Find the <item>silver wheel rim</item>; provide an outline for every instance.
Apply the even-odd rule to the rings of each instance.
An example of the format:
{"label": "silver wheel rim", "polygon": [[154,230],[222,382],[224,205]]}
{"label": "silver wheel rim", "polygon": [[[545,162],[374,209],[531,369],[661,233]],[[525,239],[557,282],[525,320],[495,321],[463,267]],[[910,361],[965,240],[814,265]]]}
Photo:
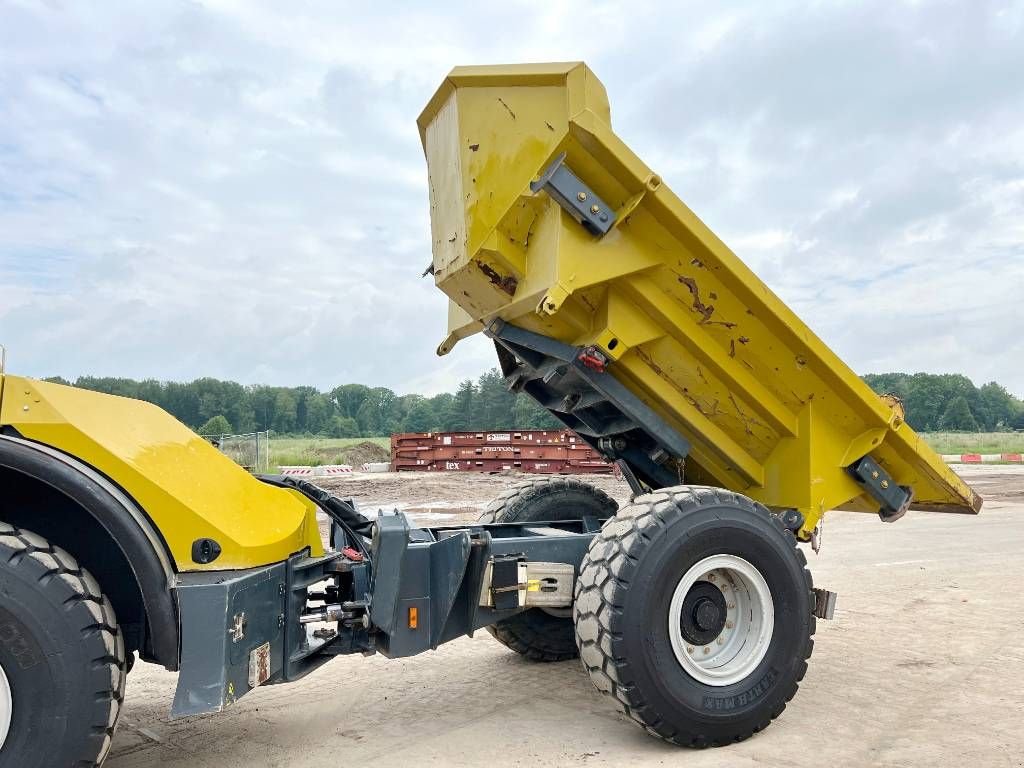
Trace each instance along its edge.
{"label": "silver wheel rim", "polygon": [[[685,573],[675,588],[669,608],[668,627],[672,648],[678,662],[691,677],[704,684],[719,687],[733,684],[747,677],[763,659],[769,647],[774,627],[774,605],[768,585],[759,571],[744,559],[734,555],[721,554],[702,559]],[[718,636],[702,646],[689,643],[682,633],[682,614],[684,601],[691,588],[700,581],[712,583],[725,597],[727,610],[725,624]]]}
{"label": "silver wheel rim", "polygon": [[12,719],[13,711],[13,704],[11,688],[7,676],[1,664],[0,666],[0,749],[4,744],[7,737]]}

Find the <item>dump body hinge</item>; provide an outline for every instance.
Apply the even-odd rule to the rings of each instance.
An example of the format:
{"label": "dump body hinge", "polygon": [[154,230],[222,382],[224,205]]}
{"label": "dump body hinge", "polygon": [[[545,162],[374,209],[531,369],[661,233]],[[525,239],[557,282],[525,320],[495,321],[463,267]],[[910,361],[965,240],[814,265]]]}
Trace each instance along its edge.
{"label": "dump body hinge", "polygon": [[899,519],[905,514],[911,503],[913,496],[911,487],[898,485],[889,473],[876,461],[870,456],[865,456],[851,464],[847,469],[858,483],[880,504],[879,516],[883,522],[893,522]]}
{"label": "dump body hinge", "polygon": [[591,233],[600,236],[606,234],[613,226],[616,216],[608,204],[583,182],[564,164],[566,153],[562,152],[543,173],[538,180],[530,184],[531,189],[535,194],[543,189],[565,210]]}

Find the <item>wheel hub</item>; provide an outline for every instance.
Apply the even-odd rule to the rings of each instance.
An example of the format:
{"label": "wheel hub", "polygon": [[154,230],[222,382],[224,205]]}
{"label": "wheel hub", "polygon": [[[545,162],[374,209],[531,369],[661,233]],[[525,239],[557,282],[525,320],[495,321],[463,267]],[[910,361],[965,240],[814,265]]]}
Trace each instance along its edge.
{"label": "wheel hub", "polygon": [[703,645],[715,639],[725,627],[727,611],[726,601],[719,589],[708,581],[698,581],[689,590],[683,603],[680,618],[680,628],[683,636],[689,643]]}
{"label": "wheel hub", "polygon": [[688,569],[676,586],[669,607],[668,626],[673,652],[685,672],[698,681],[710,686],[725,686],[738,682],[753,672],[767,652],[774,631],[774,607],[772,595],[763,576],[751,563],[735,555],[722,554],[705,558]]}

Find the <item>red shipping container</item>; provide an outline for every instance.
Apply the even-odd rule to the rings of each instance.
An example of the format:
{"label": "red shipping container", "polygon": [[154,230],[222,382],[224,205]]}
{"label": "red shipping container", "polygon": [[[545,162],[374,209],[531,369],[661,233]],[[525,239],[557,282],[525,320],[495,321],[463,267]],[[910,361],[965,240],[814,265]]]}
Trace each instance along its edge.
{"label": "red shipping container", "polygon": [[404,433],[392,435],[392,471],[474,471],[487,472],[516,471],[547,474],[558,473],[611,473],[612,465],[573,432],[566,430],[496,430],[477,432]]}

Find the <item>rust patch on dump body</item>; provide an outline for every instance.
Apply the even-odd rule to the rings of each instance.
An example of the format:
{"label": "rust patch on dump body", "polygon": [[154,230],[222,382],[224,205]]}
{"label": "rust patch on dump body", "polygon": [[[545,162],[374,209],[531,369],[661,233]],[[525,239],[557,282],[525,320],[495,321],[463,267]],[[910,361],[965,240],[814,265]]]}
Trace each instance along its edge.
{"label": "rust patch on dump body", "polygon": [[734,328],[737,324],[732,322],[719,320],[710,320],[715,311],[715,306],[706,304],[701,300],[699,289],[695,279],[687,276],[678,276],[678,281],[685,286],[690,292],[693,299],[692,309],[702,317],[698,324],[707,325],[720,325],[727,328]]}
{"label": "rust patch on dump body", "polygon": [[693,396],[686,387],[682,386],[645,352],[637,347],[636,354],[655,374],[669,385],[702,415],[710,419],[722,413],[719,407],[719,399],[715,400],[706,405]]}
{"label": "rust patch on dump body", "polygon": [[750,436],[754,435],[751,425],[762,427],[766,426],[757,419],[744,411],[740,406],[732,393],[729,393],[729,399],[742,423],[746,434]]}
{"label": "rust patch on dump body", "polygon": [[498,97],[497,101],[501,104],[511,117],[514,121],[517,118],[515,113],[502,98]]}
{"label": "rust patch on dump body", "polygon": [[518,283],[517,279],[512,275],[503,276],[497,272],[494,268],[487,264],[477,261],[476,263],[479,268],[489,280],[490,282],[504,292],[511,296],[515,293]]}

